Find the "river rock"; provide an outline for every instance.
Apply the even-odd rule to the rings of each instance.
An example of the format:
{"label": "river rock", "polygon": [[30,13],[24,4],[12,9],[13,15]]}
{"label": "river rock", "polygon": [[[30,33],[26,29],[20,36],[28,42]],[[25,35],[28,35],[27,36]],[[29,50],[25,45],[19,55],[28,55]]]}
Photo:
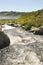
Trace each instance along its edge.
{"label": "river rock", "polygon": [[39,30],[39,28],[32,26],[30,30],[30,32],[35,32],[33,31]]}
{"label": "river rock", "polygon": [[43,35],[43,27],[40,27],[39,29],[34,32],[34,34]]}
{"label": "river rock", "polygon": [[0,31],[0,49],[4,48],[10,45],[10,41],[8,36],[5,34],[3,33],[5,32]]}

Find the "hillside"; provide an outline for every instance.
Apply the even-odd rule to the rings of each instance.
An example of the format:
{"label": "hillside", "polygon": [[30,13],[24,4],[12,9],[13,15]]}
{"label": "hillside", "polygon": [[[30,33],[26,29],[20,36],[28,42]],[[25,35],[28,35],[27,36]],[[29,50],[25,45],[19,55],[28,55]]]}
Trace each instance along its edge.
{"label": "hillside", "polygon": [[20,18],[17,19],[17,22],[20,24],[22,25],[20,26],[31,27],[32,25],[38,27],[42,25],[43,25],[43,9],[41,10],[30,12],[22,13]]}
{"label": "hillside", "polygon": [[20,15],[20,17],[16,19],[12,18],[14,19],[8,19],[4,20],[6,19],[2,20],[0,19],[1,24],[2,23],[5,22],[3,23],[10,22],[15,22],[20,24],[20,25],[25,27],[26,29],[32,27],[30,26],[34,26],[38,27],[43,25],[43,9],[41,10],[30,12],[12,12],[14,11],[8,12],[0,12],[0,16],[16,16]]}

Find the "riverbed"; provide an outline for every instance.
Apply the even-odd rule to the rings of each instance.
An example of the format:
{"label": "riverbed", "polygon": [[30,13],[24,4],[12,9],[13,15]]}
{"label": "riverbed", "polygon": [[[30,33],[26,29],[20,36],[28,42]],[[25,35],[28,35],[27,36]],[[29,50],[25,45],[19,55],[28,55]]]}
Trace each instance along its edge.
{"label": "riverbed", "polygon": [[28,32],[30,31],[26,31],[20,27],[21,28],[17,27],[12,27],[7,25],[4,29],[3,27],[3,32],[8,35],[8,36],[10,39],[10,46],[5,48],[0,51],[0,64],[3,65],[43,65],[43,36],[39,35],[33,35],[35,34]]}

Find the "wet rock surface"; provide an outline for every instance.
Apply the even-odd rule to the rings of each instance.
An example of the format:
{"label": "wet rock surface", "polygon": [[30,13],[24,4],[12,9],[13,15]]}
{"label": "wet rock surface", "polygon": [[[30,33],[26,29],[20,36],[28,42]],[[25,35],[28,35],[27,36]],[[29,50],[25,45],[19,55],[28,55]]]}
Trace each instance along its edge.
{"label": "wet rock surface", "polygon": [[43,35],[43,27],[40,27],[38,31],[37,29],[34,34],[38,35],[36,34],[40,35]]}
{"label": "wet rock surface", "polygon": [[4,32],[0,31],[0,49],[4,48],[10,45],[10,39],[9,38]]}
{"label": "wet rock surface", "polygon": [[3,31],[9,36],[11,43],[10,41],[10,46],[5,48],[1,50],[0,51],[0,64],[3,65],[43,65],[43,36],[39,35],[34,35],[33,33],[27,32],[21,28],[18,28],[14,27],[14,29],[6,30]]}

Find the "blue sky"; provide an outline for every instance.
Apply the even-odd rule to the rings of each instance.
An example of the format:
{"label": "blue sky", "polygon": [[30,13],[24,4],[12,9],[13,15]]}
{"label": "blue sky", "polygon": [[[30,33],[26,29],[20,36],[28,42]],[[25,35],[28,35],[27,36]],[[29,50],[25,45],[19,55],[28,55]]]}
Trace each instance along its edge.
{"label": "blue sky", "polygon": [[21,11],[25,12],[34,11],[39,9],[43,9],[43,0],[0,0],[0,11]]}

